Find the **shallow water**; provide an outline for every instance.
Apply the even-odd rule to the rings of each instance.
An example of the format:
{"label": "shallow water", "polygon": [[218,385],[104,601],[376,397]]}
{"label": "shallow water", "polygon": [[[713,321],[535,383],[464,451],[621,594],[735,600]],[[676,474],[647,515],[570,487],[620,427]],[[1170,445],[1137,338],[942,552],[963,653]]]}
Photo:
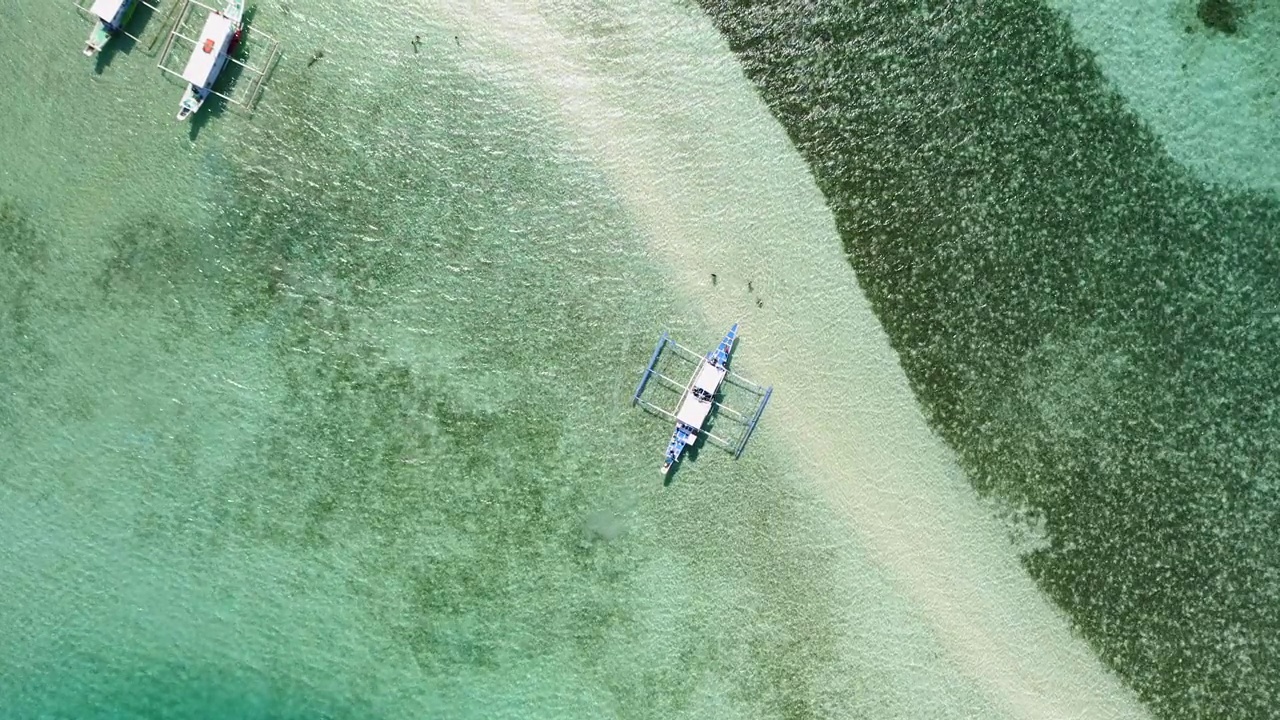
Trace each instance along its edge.
{"label": "shallow water", "polygon": [[[254,24],[281,37],[286,54],[252,118],[214,108],[191,127],[171,122],[181,88],[161,80],[149,51],[159,23],[95,68],[76,52],[88,25],[64,5],[1,2],[0,95],[0,392],[0,548],[0,628],[0,693],[5,717],[939,717],[1142,716],[1141,709],[1034,588],[990,507],[982,505],[916,405],[920,363],[898,357],[901,326],[881,297],[897,276],[845,261],[840,207],[832,223],[821,161],[804,166],[706,17],[680,2],[636,13],[573,2],[521,7],[373,4],[342,10],[318,1],[258,3]],[[626,406],[629,392],[661,328],[697,348],[740,319],[745,333],[735,367],[780,389],[746,457],[737,463],[704,449],[662,490],[656,470],[667,429]],[[858,286],[862,283],[886,321],[886,337]],[[999,485],[965,465],[982,487]]]}
{"label": "shallow water", "polygon": [[[325,6],[261,4],[256,19],[289,48],[255,117],[216,112],[191,129],[170,122],[180,89],[160,81],[142,47],[112,56],[99,75],[75,53],[84,25],[65,7],[19,8],[25,24],[6,29],[0,84],[42,99],[29,105],[6,91],[3,237],[5,284],[3,494],[0,614],[13,632],[0,660],[7,717],[288,717],[293,716],[748,717],[790,714],[959,717],[988,712],[989,702],[939,659],[933,639],[916,629],[885,637],[875,627],[913,627],[912,611],[835,523],[801,475],[770,452],[767,427],[741,464],[701,452],[663,493],[656,470],[666,429],[627,408],[627,394],[661,326],[696,344],[718,336],[655,263],[627,210],[549,110],[468,64],[468,48],[442,19],[372,7],[343,24],[362,31],[317,39],[340,19]],[[66,85],[60,114],[31,71]],[[400,28],[417,24],[425,42],[415,55]],[[321,43],[326,55],[308,71],[303,61]],[[869,639],[892,656],[858,650]]]}

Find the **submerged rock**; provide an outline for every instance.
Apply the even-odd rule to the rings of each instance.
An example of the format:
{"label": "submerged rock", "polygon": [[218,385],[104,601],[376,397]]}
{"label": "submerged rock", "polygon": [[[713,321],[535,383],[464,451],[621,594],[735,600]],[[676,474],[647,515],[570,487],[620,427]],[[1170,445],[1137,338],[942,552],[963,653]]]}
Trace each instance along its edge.
{"label": "submerged rock", "polygon": [[1197,9],[1197,16],[1205,26],[1227,34],[1233,34],[1237,31],[1239,21],[1243,15],[1244,9],[1237,3],[1230,0],[1200,0]]}

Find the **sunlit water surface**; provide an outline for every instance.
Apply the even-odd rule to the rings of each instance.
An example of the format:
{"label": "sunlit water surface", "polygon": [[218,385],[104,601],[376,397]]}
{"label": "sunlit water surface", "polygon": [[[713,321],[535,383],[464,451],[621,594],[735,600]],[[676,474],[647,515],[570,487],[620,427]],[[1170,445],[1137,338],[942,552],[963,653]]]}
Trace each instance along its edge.
{"label": "sunlit water surface", "polygon": [[[419,13],[385,2],[340,10],[318,0],[258,3],[253,24],[281,37],[286,53],[252,119],[215,106],[190,126],[171,121],[181,90],[154,70],[159,21],[94,64],[77,53],[88,25],[65,5],[2,0],[0,35],[0,432],[0,692],[3,717],[939,717],[1030,717],[1088,706],[1101,718],[1142,714],[1022,575],[1007,529],[1033,553],[1048,541],[1034,511],[1007,527],[990,519],[1027,500],[1018,487],[981,505],[917,408],[889,342],[901,347],[900,323],[885,337],[857,287],[896,277],[842,256],[842,217],[834,224],[807,170],[760,103],[705,16],[681,3],[640,14],[569,5],[518,11],[432,6]],[[745,323],[737,367],[781,390],[743,461],[700,451],[663,491],[656,470],[667,428],[627,408],[628,395],[660,329],[706,345],[733,319]],[[1043,418],[1086,412],[1052,388],[1104,367],[1094,398],[1124,384],[1124,362],[1045,361],[1052,373],[1019,381]],[[1092,348],[1103,331],[1079,332],[1054,342]]]}

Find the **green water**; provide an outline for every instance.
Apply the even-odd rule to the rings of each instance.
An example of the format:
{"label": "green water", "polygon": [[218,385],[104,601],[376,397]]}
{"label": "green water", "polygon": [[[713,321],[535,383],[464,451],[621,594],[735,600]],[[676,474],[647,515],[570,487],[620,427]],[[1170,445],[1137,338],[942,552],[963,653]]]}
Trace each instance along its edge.
{"label": "green water", "polygon": [[[69,7],[7,1],[0,36],[0,137],[6,137],[0,179],[0,395],[0,548],[0,717],[963,717],[996,712],[945,660],[870,562],[846,541],[805,478],[771,454],[767,427],[741,463],[703,451],[664,493],[656,471],[667,429],[628,409],[627,395],[661,327],[699,344],[719,336],[666,280],[597,170],[574,155],[556,121],[543,109],[465,68],[465,30],[381,3],[343,15],[324,3],[259,3],[255,22],[284,39],[286,55],[252,119],[213,107],[192,127],[172,123],[181,88],[161,79],[143,41],[88,63],[77,51],[87,25]],[[304,61],[321,45],[326,56],[309,69]]]}
{"label": "green water", "polygon": [[[1067,624],[1041,608],[1009,546],[988,539],[964,480],[921,420],[907,381],[974,485],[1040,524],[1024,561],[1102,658],[1166,717],[1265,716],[1275,665],[1274,487],[1267,486],[1266,270],[1277,211],[1269,196],[1211,191],[1164,156],[1057,23],[1035,9],[969,18],[881,4],[876,13],[742,10],[730,4],[663,3],[638,12],[585,3],[478,5],[260,1],[252,23],[281,38],[285,54],[252,118],[213,104],[190,126],[172,122],[182,90],[155,70],[158,18],[95,63],[78,54],[89,25],[66,4],[0,0],[0,504],[0,718],[404,717],[905,718],[1040,717],[1035,708],[1109,708],[1098,717],[1140,717],[1076,650]],[[663,491],[657,471],[668,428],[627,407],[630,391],[662,328],[695,347],[716,341],[730,312],[745,325],[736,367],[780,389],[744,460],[700,451]],[[1186,260],[1156,287],[1205,288],[1193,303],[1162,300],[1141,281],[1172,258]],[[857,291],[862,286],[902,359],[898,364]],[[959,87],[970,111],[949,111],[937,87]],[[849,54],[772,52],[817,40]],[[796,143],[812,177],[768,116],[769,109]],[[1146,532],[1165,513],[1179,533]],[[757,105],[738,60],[769,107]],[[1065,245],[1049,229],[1079,229]],[[1159,355],[1171,332],[1176,359]]]}

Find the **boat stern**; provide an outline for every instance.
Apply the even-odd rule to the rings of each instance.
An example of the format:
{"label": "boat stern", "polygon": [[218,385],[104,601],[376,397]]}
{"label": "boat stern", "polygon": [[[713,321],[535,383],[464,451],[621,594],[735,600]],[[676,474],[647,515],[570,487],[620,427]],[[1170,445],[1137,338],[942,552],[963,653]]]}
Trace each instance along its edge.
{"label": "boat stern", "polygon": [[103,49],[111,37],[111,32],[106,23],[100,19],[95,21],[94,25],[86,41],[84,52],[85,57],[92,57]]}
{"label": "boat stern", "polygon": [[185,121],[195,114],[199,110],[203,103],[205,94],[189,85],[180,103],[179,111],[176,116],[177,121]]}
{"label": "boat stern", "polygon": [[678,422],[666,450],[661,473],[665,476],[679,460],[684,450],[696,440],[696,430],[682,422]]}

